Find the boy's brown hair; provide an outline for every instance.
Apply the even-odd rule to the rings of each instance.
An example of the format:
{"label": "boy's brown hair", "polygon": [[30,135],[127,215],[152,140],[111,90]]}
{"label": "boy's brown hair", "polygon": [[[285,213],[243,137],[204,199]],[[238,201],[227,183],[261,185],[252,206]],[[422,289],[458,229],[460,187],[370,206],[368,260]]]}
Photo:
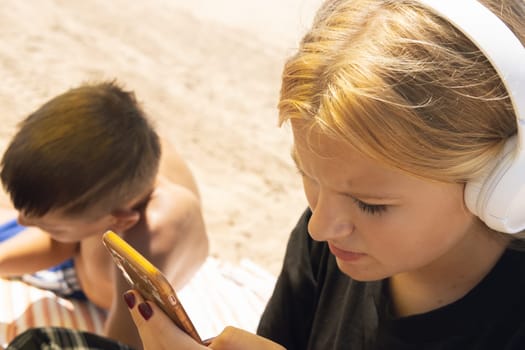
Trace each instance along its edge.
{"label": "boy's brown hair", "polygon": [[124,90],[113,81],[94,84],[85,84],[52,98],[20,123],[18,131],[10,143],[2,158],[0,178],[16,209],[27,215],[39,217],[50,211],[60,210],[62,214],[72,216],[85,215],[96,216],[108,213],[145,192],[150,188],[157,173],[161,152],[159,137],[131,92]]}

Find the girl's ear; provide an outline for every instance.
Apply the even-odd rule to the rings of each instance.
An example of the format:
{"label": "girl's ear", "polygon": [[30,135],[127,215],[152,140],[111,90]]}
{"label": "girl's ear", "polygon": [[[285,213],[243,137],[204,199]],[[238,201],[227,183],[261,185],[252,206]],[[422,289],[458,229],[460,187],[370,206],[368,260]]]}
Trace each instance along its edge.
{"label": "girl's ear", "polygon": [[123,233],[129,229],[137,223],[140,219],[140,214],[138,211],[130,209],[116,209],[111,214],[113,217],[113,224],[111,228],[114,232]]}

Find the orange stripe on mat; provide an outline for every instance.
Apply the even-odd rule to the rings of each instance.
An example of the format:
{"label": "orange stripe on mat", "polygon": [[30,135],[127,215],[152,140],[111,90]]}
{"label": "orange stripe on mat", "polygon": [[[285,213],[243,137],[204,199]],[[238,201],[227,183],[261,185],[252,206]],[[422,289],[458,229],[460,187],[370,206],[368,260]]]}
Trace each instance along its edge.
{"label": "orange stripe on mat", "polygon": [[0,344],[4,345],[8,343],[18,334],[31,327],[54,326],[74,328],[100,334],[102,333],[105,319],[105,312],[87,301],[70,300],[59,297],[49,291],[39,289],[16,280],[0,279]]}

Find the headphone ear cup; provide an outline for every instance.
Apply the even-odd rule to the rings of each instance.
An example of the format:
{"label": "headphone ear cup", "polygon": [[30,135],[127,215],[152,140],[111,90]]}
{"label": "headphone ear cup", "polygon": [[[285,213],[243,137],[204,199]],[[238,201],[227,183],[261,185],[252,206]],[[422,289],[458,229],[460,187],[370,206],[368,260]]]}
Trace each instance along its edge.
{"label": "headphone ear cup", "polygon": [[485,166],[478,177],[466,183],[464,194],[465,203],[470,212],[479,217],[483,220],[484,205],[486,202],[485,198],[487,197],[490,188],[490,184],[494,182],[494,173],[504,157],[507,146],[509,142],[507,142],[504,147],[497,156],[490,160]]}
{"label": "headphone ear cup", "polygon": [[495,159],[488,164],[486,168],[478,178],[468,182],[465,187],[464,194],[465,204],[469,210],[491,228],[500,232],[515,233],[523,229],[525,225],[525,211],[516,206],[524,207],[517,203],[525,201],[524,193],[519,194],[525,189],[525,159],[516,151],[517,145],[517,138],[514,136],[507,140],[502,150]]}
{"label": "headphone ear cup", "polygon": [[478,208],[478,203],[482,201],[479,200],[483,186],[490,174],[494,166],[494,162],[490,162],[490,164],[484,168],[480,176],[466,183],[464,191],[464,198],[465,204],[469,211],[473,214],[481,218],[481,212],[483,211]]}

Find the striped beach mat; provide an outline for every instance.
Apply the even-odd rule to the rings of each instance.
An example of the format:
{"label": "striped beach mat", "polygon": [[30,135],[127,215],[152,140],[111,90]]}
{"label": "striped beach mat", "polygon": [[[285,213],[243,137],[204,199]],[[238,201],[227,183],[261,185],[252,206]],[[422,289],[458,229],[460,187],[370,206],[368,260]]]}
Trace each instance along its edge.
{"label": "striped beach mat", "polygon": [[54,325],[89,331],[100,334],[103,330],[103,324],[106,317],[106,312],[90,303],[84,301],[62,298],[50,291],[31,286],[21,281],[0,279],[0,344],[5,345],[18,334],[28,328],[35,326]]}
{"label": "striped beach mat", "polygon": [[276,280],[273,275],[250,260],[243,260],[238,264],[233,264],[209,258],[189,284],[178,293],[180,300],[203,340],[216,335],[229,325],[255,332],[260,317],[273,290]]}
{"label": "striped beach mat", "polygon": [[[227,324],[251,331],[255,331],[260,316],[275,284],[275,277],[264,269],[249,260],[244,260],[237,264],[228,263],[210,257],[192,279],[178,294],[180,299],[201,337],[205,339],[217,335]],[[18,334],[32,326],[60,326],[89,331],[98,334],[103,334],[103,326],[107,312],[86,301],[62,298],[49,291],[30,286],[21,281],[0,279],[0,344],[4,346]]]}

